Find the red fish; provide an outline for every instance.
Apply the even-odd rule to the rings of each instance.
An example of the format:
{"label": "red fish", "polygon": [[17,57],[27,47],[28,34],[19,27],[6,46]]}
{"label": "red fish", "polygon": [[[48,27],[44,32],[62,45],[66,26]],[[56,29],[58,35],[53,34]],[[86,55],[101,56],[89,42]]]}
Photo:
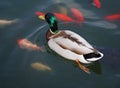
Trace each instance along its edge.
{"label": "red fish", "polygon": [[84,21],[84,16],[83,15],[79,10],[75,8],[71,8],[71,11],[75,18],[79,21]]}
{"label": "red fish", "polygon": [[57,18],[59,20],[67,22],[75,22],[75,20],[68,16],[60,13],[54,13],[54,14]]}
{"label": "red fish", "polygon": [[[54,13],[56,12],[52,13],[55,15],[58,20],[66,22],[74,22],[80,25],[80,22],[77,20],[75,20],[68,16],[64,14],[58,13]],[[37,12],[35,13],[40,19],[45,20],[45,14],[41,12]]]}
{"label": "red fish", "polygon": [[116,14],[114,14],[106,16],[104,18],[109,21],[115,21],[120,20],[120,13]]}
{"label": "red fish", "polygon": [[34,13],[38,16],[45,15],[44,13],[39,11],[38,13],[38,11]]}
{"label": "red fish", "polygon": [[[60,13],[54,13],[54,14],[57,18],[59,20],[67,22],[74,22],[76,20],[74,20],[68,16]],[[41,12],[37,12],[35,13],[40,19],[42,19],[40,18],[45,16],[45,14]]]}
{"label": "red fish", "polygon": [[44,13],[39,11],[38,13],[38,11],[35,13],[38,17],[39,18],[43,20],[45,20],[45,14]]}
{"label": "red fish", "polygon": [[37,46],[39,45],[34,44],[28,40],[26,39],[20,39],[18,40],[17,41],[17,42],[20,47],[21,48],[29,50],[39,50],[37,51],[41,50],[41,47]]}
{"label": "red fish", "polygon": [[93,0],[93,4],[98,8],[101,8],[101,4],[100,0]]}

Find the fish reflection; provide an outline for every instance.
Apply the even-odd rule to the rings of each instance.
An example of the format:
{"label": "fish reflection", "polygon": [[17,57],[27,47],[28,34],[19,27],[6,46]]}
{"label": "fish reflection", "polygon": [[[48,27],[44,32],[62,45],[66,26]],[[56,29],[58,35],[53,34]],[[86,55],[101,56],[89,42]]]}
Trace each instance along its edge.
{"label": "fish reflection", "polygon": [[39,51],[43,49],[39,46],[35,44],[34,44],[28,40],[23,38],[24,39],[18,39],[17,42],[20,47],[21,48],[29,50],[35,50]]}
{"label": "fish reflection", "polygon": [[32,62],[31,67],[39,71],[51,71],[52,69],[48,66],[44,64],[36,62],[34,63],[33,64]]}

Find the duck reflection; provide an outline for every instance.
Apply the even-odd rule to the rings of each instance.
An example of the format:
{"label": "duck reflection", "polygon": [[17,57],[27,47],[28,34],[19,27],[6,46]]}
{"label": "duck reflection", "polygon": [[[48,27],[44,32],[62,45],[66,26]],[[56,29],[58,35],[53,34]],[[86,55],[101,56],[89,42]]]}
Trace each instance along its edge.
{"label": "duck reflection", "polygon": [[[101,75],[102,73],[101,63],[99,61],[95,61],[95,62],[88,64],[82,64],[85,68],[89,69],[89,74],[93,72],[94,73],[98,75]],[[68,60],[63,58],[63,57],[60,56],[49,48],[47,44],[46,45],[45,47],[47,52],[51,54],[53,54],[57,57],[59,57],[66,62],[71,64],[75,67],[79,68],[81,70],[78,65],[75,61]]]}
{"label": "duck reflection", "polygon": [[[89,73],[86,72],[87,74],[91,74],[92,72],[95,73],[95,74],[100,75],[102,74],[102,68],[101,68],[101,63],[98,61],[89,64],[82,64],[83,66],[89,70]],[[74,61],[67,61],[67,62],[70,62],[75,67],[79,68],[78,64],[75,63]],[[85,71],[84,72],[85,72]]]}
{"label": "duck reflection", "polygon": [[102,74],[101,65],[102,64],[98,61],[94,62],[93,63],[88,65],[87,67],[93,72],[96,74],[100,74],[98,75]]}

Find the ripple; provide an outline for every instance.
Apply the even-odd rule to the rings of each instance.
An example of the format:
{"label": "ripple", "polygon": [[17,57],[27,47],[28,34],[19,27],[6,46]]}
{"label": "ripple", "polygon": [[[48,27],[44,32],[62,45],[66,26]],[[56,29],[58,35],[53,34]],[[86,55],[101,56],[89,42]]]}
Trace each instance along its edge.
{"label": "ripple", "polygon": [[115,24],[105,21],[100,21],[90,22],[86,21],[88,22],[83,22],[89,25],[102,28],[109,29],[116,29],[118,26]]}

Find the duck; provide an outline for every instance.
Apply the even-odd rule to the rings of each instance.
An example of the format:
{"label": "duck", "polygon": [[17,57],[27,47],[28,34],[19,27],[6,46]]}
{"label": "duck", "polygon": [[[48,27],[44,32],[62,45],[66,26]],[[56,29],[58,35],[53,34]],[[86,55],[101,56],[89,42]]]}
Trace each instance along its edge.
{"label": "duck", "polygon": [[46,22],[48,23],[49,27],[49,28],[46,33],[46,38],[48,46],[51,50],[55,52],[59,55],[66,59],[71,60],[76,62],[81,69],[87,73],[90,73],[89,69],[82,64],[89,64],[99,60],[103,57],[103,53],[100,52],[100,51],[96,49],[83,38],[83,37],[76,33],[70,30],[60,30],[58,27],[58,21],[54,14],[49,12],[47,13],[46,13],[44,17]]}

